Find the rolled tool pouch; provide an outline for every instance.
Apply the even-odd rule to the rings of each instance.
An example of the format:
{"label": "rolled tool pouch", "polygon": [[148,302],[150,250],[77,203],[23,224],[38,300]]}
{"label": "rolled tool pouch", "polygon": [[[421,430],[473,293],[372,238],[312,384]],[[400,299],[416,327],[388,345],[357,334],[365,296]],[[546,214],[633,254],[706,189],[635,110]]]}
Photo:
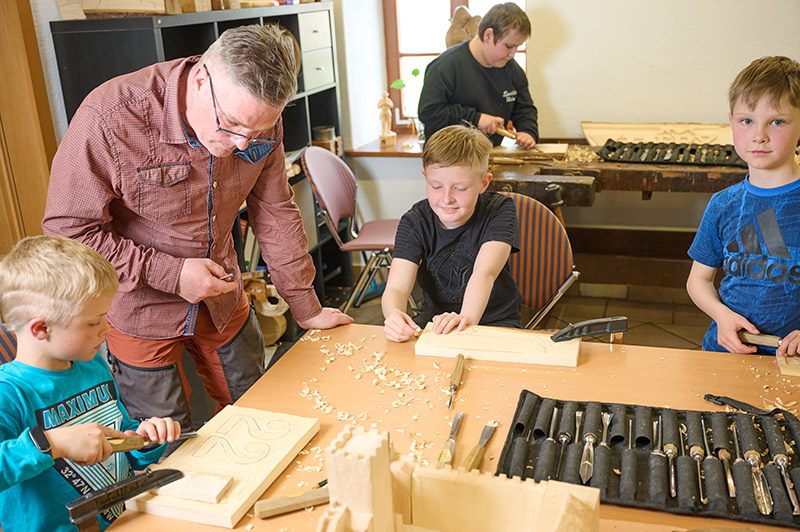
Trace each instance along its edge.
{"label": "rolled tool pouch", "polygon": [[[580,471],[585,433],[594,433],[592,475],[585,484],[599,488],[601,502],[690,515],[724,518],[800,529],[800,515],[792,515],[793,507],[779,467],[771,462],[773,455],[783,450],[788,459],[786,470],[795,492],[800,495],[800,421],[792,414],[783,410],[766,411],[727,397],[705,396],[714,403],[730,405],[742,412],[717,412],[678,410],[640,405],[573,401],[542,397],[523,389],[495,474],[540,480],[556,479],[556,469],[562,444],[547,437],[554,407],[560,410],[558,432],[570,433],[571,441],[566,445],[559,480],[576,484],[581,484]],[[759,452],[761,464],[755,471],[764,473],[773,502],[772,511],[766,515],[759,512],[753,480],[754,467],[744,459],[747,451]],[[736,496],[730,498],[725,469],[717,453],[720,448],[730,453],[730,467]],[[674,458],[676,497],[671,497],[669,462],[663,451],[668,444],[678,449]],[[613,415],[603,446],[601,413]],[[583,425],[579,434],[574,434],[575,412],[583,412]],[[525,434],[526,457],[520,455],[520,435]],[[739,456],[732,431],[734,424],[737,428]],[[660,434],[654,430],[654,422],[660,420]],[[711,455],[705,454],[706,442]]]}

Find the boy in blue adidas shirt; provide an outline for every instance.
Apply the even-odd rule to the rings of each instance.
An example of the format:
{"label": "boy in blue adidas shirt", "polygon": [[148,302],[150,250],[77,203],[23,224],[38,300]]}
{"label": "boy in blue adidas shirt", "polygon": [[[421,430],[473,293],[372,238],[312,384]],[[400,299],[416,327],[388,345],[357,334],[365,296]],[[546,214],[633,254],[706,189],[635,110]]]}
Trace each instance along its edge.
{"label": "boy in blue adidas shirt", "polygon": [[[800,135],[800,63],[787,57],[765,57],[754,61],[737,76],[729,90],[730,118],[736,152],[748,163],[749,173],[744,181],[714,194],[708,205],[689,254],[694,261],[687,283],[688,293],[697,306],[713,319],[703,341],[703,350],[746,353],[798,355],[800,347],[800,207],[800,170],[795,154]],[[742,329],[755,334],[760,333],[779,336],[782,340],[777,350],[742,344],[736,333]],[[715,273],[720,266],[725,272],[718,294],[714,286]]]}
{"label": "boy in blue adidas shirt", "polygon": [[[132,466],[138,469],[161,458],[165,445],[148,452],[112,453],[107,437],[121,438],[139,433],[147,441],[163,443],[176,439],[180,433],[179,424],[168,418],[153,418],[140,422],[131,420],[121,402],[111,374],[98,351],[109,328],[105,315],[118,288],[117,272],[104,257],[84,244],[60,237],[41,236],[22,239],[0,263],[0,315],[18,336],[17,359],[0,366],[0,524],[4,532],[49,532],[74,531],[65,504],[80,496],[129,477]],[[102,530],[121,514],[125,505],[119,505],[98,515]]]}

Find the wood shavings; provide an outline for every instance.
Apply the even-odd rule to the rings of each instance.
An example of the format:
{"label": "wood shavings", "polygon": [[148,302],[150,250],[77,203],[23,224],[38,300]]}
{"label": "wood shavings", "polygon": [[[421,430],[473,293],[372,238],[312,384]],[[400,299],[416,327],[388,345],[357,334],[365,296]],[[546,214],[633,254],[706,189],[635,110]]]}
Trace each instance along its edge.
{"label": "wood shavings", "polygon": [[566,150],[565,161],[584,162],[590,162],[599,161],[602,159],[592,150],[586,146],[570,144]]}

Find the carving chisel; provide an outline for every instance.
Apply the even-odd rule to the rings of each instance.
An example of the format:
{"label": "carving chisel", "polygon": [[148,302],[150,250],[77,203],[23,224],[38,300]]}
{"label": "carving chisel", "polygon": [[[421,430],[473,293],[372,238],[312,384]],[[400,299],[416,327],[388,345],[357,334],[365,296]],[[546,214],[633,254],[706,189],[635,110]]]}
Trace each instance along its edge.
{"label": "carving chisel", "polygon": [[561,478],[561,466],[566,445],[571,442],[571,434],[565,430],[558,433],[558,440],[561,445],[556,471],[556,478]]}
{"label": "carving chisel", "polygon": [[499,127],[496,128],[496,133],[502,136],[512,139],[516,139],[516,135],[503,128]]}
{"label": "carving chisel", "polygon": [[[593,473],[594,451],[594,445],[597,440],[596,434],[589,432],[585,432],[583,436],[584,445],[579,473],[582,483],[585,484],[591,479]],[[601,416],[605,416],[605,414],[601,414]],[[576,433],[576,440],[577,438],[577,431]]]}
{"label": "carving chisel", "polygon": [[668,460],[669,476],[670,494],[673,499],[677,496],[676,481],[675,459],[677,456],[677,446],[672,442],[663,444],[663,451]]}
{"label": "carving chisel", "polygon": [[498,421],[491,420],[486,423],[483,429],[478,443],[469,453],[462,465],[463,468],[468,471],[477,468],[480,464],[485,451],[485,447],[492,435],[495,429],[499,425]]}
{"label": "carving chisel", "polygon": [[[751,467],[751,474],[755,497],[759,512],[763,515],[768,515],[772,513],[773,503],[766,478],[761,468],[760,457],[758,450],[749,449],[745,451],[744,456],[746,461]],[[741,455],[738,442],[736,444],[737,458],[737,462],[741,460]],[[735,425],[733,427],[734,439],[737,440],[737,429]],[[749,427],[743,427],[748,431]]]}
{"label": "carving chisel", "polygon": [[[702,471],[701,467],[704,456],[703,448],[698,445],[692,445],[689,449],[690,457],[695,460],[697,468],[699,496],[701,504],[707,504],[707,499],[704,494],[702,478]],[[685,425],[681,425],[682,430],[686,430]],[[687,436],[687,446],[688,444],[688,434]]]}
{"label": "carving chisel", "polygon": [[449,437],[444,446],[439,456],[436,466],[436,468],[441,468],[446,465],[451,464],[453,459],[455,447],[455,437],[462,421],[463,413],[461,412],[456,412],[452,425]]}
{"label": "carving chisel", "polygon": [[[550,426],[547,439],[548,440],[555,443],[555,439],[554,439],[557,423],[559,411],[559,407],[554,407],[553,410]],[[548,472],[548,480],[551,478],[551,474]]]}
{"label": "carving chisel", "polygon": [[[133,451],[138,450],[143,450],[146,452],[162,445],[157,442],[146,442],[143,437],[138,435],[129,436],[125,438],[108,438],[107,440],[112,448],[112,453]],[[181,441],[198,436],[197,432],[192,431],[180,434],[180,436],[173,441],[175,442]]]}
{"label": "carving chisel", "polygon": [[610,426],[613,416],[613,414],[609,413],[602,413],[602,423],[603,425],[601,443],[599,444],[608,448],[608,430]]}
{"label": "carving chisel", "polygon": [[766,440],[769,452],[775,465],[779,468],[783,484],[792,505],[792,515],[800,515],[800,504],[794,489],[793,483],[789,476],[787,469],[790,463],[789,459],[786,453],[786,444],[780,427],[775,419],[771,418],[763,418],[760,423],[762,432]]}
{"label": "carving chisel", "polygon": [[780,337],[766,334],[753,334],[744,330],[739,330],[737,334],[741,342],[748,344],[776,348],[780,346],[782,340]]}
{"label": "carving chisel", "polygon": [[456,391],[460,384],[463,371],[464,359],[464,355],[460,353],[456,355],[455,363],[455,367],[452,374],[450,384],[450,396],[447,403],[447,409],[451,408],[454,398],[455,391]]}

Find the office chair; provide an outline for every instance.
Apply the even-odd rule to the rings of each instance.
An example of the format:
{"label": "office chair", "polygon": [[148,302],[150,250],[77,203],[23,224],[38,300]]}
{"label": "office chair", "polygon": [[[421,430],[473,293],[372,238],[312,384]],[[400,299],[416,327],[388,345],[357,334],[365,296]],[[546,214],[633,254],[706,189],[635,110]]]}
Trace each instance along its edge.
{"label": "office chair", "polygon": [[[302,156],[303,170],[311,185],[314,196],[320,207],[324,221],[340,250],[344,252],[371,252],[366,264],[342,310],[346,314],[351,307],[360,305],[369,286],[381,267],[389,267],[399,219],[383,219],[366,222],[360,229],[356,227],[356,181],[353,173],[341,159],[331,152],[320,147],[313,146],[306,149]],[[343,242],[338,230],[339,224],[342,219],[347,219],[349,241]]]}
{"label": "office chair", "polygon": [[15,335],[4,325],[0,323],[0,364],[12,361],[15,358],[17,350],[17,341]]}
{"label": "office chair", "polygon": [[539,202],[530,197],[510,192],[500,192],[514,199],[520,238],[520,252],[510,255],[511,273],[519,288],[524,304],[537,312],[526,325],[525,329],[532,329],[537,325],[580,275],[574,268],[572,251],[566,231],[553,212]]}

